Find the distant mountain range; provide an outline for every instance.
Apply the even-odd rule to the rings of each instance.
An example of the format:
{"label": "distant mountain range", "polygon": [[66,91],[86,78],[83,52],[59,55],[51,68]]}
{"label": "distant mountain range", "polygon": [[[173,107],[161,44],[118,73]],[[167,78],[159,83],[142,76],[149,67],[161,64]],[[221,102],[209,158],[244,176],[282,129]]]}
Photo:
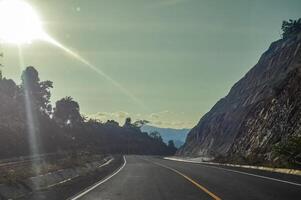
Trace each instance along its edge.
{"label": "distant mountain range", "polygon": [[159,132],[162,137],[163,141],[167,144],[169,140],[173,140],[177,148],[181,147],[185,142],[187,135],[190,130],[191,129],[179,129],[165,128],[161,128],[148,125],[146,125],[141,128],[141,130],[144,132],[150,133],[154,131],[155,131]]}

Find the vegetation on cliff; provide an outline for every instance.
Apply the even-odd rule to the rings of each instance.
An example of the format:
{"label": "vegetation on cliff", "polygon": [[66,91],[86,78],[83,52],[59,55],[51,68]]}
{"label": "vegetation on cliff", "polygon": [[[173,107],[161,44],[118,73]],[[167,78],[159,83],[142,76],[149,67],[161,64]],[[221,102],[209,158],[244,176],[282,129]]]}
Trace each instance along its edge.
{"label": "vegetation on cliff", "polygon": [[293,36],[301,32],[301,18],[300,18],[296,20],[289,19],[288,21],[283,21],[282,26],[281,28],[283,32],[282,34],[283,38],[285,38]]}
{"label": "vegetation on cliff", "polygon": [[285,160],[287,160],[288,164],[295,166],[301,165],[301,135],[292,135],[294,136],[290,136],[274,146],[274,153],[280,156],[284,157]]}

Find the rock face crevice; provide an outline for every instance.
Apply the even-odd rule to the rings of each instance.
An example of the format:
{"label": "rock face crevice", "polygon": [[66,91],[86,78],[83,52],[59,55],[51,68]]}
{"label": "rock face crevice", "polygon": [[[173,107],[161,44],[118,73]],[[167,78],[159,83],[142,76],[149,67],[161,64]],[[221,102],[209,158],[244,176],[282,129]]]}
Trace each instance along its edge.
{"label": "rock face crevice", "polygon": [[189,133],[184,146],[178,150],[177,154],[182,155],[212,157],[227,157],[233,159],[246,159],[251,160],[256,157],[256,160],[265,161],[273,159],[271,155],[272,146],[291,134],[297,134],[301,128],[301,34],[292,37],[279,40],[271,44],[269,48],[261,57],[256,65],[240,80],[233,86],[227,96],[218,101],[208,113],[204,115],[196,126]]}

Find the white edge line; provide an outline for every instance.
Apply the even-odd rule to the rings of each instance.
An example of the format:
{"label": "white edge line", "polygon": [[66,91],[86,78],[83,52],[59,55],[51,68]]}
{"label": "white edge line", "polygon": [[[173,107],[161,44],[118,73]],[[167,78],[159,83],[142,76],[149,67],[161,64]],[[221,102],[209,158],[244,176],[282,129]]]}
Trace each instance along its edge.
{"label": "white edge line", "polygon": [[219,163],[203,161],[197,161],[181,159],[169,157],[164,157],[164,159],[171,160],[176,160],[185,162],[198,163],[209,165],[222,166],[238,167],[241,168],[254,169],[266,171],[279,173],[293,175],[301,176],[301,170],[292,169],[280,168],[273,168],[261,166],[259,166],[243,165],[224,163]]}
{"label": "white edge line", "polygon": [[287,181],[286,181],[279,179],[263,176],[249,173],[245,172],[238,171],[224,168],[222,167],[217,167],[210,165],[212,166],[207,165],[204,163],[197,162],[191,161],[180,160],[172,159],[165,159],[168,160],[182,162],[192,163],[199,164],[205,167],[210,168],[214,168],[218,169],[232,172],[242,174],[256,177],[266,179],[275,181],[279,182],[293,185],[297,186],[301,186],[301,184],[293,182]]}
{"label": "white edge line", "polygon": [[[81,175],[76,175],[75,177],[69,178],[61,181],[57,183],[52,184],[44,188],[50,188],[54,186],[61,185],[59,184],[65,183],[74,179],[75,178],[79,177]],[[98,168],[104,167],[105,166],[111,163],[114,159],[115,158],[109,158],[111,159],[107,161],[103,164],[97,167]],[[58,170],[60,171],[64,170],[62,169],[63,170]],[[44,175],[39,175],[42,176]],[[51,172],[50,174],[52,174]]]}
{"label": "white edge line", "polygon": [[104,183],[113,177],[121,171],[125,166],[127,162],[126,163],[126,159],[124,155],[123,157],[124,162],[123,164],[119,169],[112,174],[110,175],[106,178],[96,183],[90,187],[86,189],[82,192],[81,193],[76,195],[76,196],[69,198],[69,200],[76,200],[80,198],[88,193],[100,185]]}

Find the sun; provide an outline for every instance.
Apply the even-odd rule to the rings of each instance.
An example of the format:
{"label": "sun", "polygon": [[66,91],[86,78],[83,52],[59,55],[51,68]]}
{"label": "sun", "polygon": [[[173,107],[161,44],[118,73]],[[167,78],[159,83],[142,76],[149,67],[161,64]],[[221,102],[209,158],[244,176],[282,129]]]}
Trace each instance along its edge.
{"label": "sun", "polygon": [[0,40],[1,42],[17,44],[31,43],[33,40],[44,39],[45,33],[43,30],[41,21],[38,15],[32,7],[28,3],[23,0],[0,0]]}

